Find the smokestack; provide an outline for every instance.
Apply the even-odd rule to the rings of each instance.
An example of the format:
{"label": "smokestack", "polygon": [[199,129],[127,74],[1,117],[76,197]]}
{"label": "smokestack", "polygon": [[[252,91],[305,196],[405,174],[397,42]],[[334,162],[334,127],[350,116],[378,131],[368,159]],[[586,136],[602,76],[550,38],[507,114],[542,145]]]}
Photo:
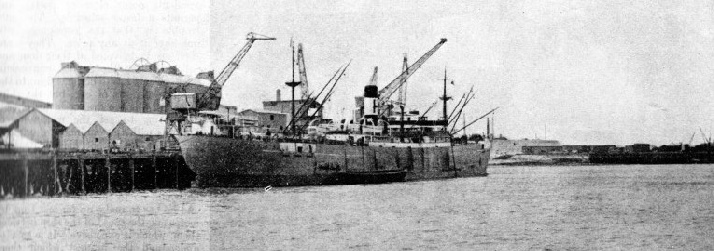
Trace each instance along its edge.
{"label": "smokestack", "polygon": [[280,89],[277,89],[276,94],[276,101],[281,101],[281,93]]}

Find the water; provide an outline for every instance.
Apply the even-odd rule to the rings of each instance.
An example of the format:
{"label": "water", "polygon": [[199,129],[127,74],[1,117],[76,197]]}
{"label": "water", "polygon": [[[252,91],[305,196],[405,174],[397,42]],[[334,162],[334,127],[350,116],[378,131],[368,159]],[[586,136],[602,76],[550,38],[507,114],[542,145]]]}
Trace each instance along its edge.
{"label": "water", "polygon": [[175,249],[190,250],[225,249],[382,250],[463,249],[467,250],[582,249],[690,249],[713,250],[714,244],[714,165],[687,165],[641,166],[619,166],[491,167],[489,177],[481,177],[409,183],[362,186],[337,186],[260,189],[226,189],[148,192],[65,198],[37,198],[0,201],[0,249]]}

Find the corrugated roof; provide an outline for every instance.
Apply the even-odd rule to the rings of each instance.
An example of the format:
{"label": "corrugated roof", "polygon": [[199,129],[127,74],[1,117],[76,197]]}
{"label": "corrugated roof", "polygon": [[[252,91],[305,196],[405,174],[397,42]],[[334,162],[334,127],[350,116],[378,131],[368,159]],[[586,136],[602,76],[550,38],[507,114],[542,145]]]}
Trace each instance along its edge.
{"label": "corrugated roof", "polygon": [[32,110],[32,108],[20,106],[13,105],[0,102],[0,128],[6,128],[10,126],[14,121],[23,116]]}
{"label": "corrugated roof", "polygon": [[166,114],[160,114],[127,113],[119,112],[95,111],[73,110],[47,109],[37,109],[59,123],[67,127],[73,124],[78,130],[84,133],[96,122],[108,131],[111,131],[123,120],[131,130],[140,135],[163,135],[165,130],[165,122]]}

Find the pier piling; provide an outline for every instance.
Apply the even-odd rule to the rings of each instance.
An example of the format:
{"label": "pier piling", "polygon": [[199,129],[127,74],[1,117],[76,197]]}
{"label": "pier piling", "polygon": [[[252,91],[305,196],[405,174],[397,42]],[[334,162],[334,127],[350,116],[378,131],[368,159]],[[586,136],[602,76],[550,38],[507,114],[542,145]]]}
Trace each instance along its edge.
{"label": "pier piling", "polygon": [[156,175],[157,171],[157,166],[156,157],[155,153],[152,153],[152,173],[153,183],[154,187],[152,188],[156,189],[158,188],[157,183]]}
{"label": "pier piling", "polygon": [[112,173],[110,158],[108,155],[106,155],[105,160],[105,165],[107,169],[107,193],[111,193],[112,192],[111,177],[111,171]]}
{"label": "pier piling", "polygon": [[27,155],[23,155],[22,163],[22,167],[24,176],[24,196],[27,197],[30,192],[29,181],[29,160]]}
{"label": "pier piling", "polygon": [[0,190],[0,198],[4,198],[10,194],[17,198],[35,196],[77,195],[91,193],[101,193],[130,192],[138,190],[163,188],[182,189],[190,185],[190,179],[195,179],[195,173],[185,167],[185,163],[181,155],[173,152],[131,153],[116,153],[112,154],[91,152],[64,152],[52,149],[47,151],[24,153],[25,152],[7,154],[0,156]]}
{"label": "pier piling", "polygon": [[179,159],[178,155],[173,155],[172,158],[174,163],[175,171],[175,182],[176,180],[175,187],[177,189],[179,189]]}
{"label": "pier piling", "polygon": [[135,188],[135,164],[134,160],[130,154],[128,162],[130,171],[131,173],[131,186],[130,191],[133,191]]}
{"label": "pier piling", "polygon": [[[57,155],[57,151],[55,150],[52,155],[52,161],[53,181],[55,187],[54,192],[55,195],[61,193],[61,186],[59,182],[57,170],[58,166]],[[49,187],[47,192],[49,193]]]}
{"label": "pier piling", "polygon": [[79,167],[81,174],[81,192],[84,194],[86,194],[85,181],[85,171],[86,173],[84,159],[83,160],[82,156],[77,156],[78,167]]}
{"label": "pier piling", "polygon": [[67,192],[68,193],[72,193],[71,189],[70,188],[72,177],[73,169],[74,169],[72,165],[68,165],[64,176],[68,178],[64,179],[66,180],[65,189]]}

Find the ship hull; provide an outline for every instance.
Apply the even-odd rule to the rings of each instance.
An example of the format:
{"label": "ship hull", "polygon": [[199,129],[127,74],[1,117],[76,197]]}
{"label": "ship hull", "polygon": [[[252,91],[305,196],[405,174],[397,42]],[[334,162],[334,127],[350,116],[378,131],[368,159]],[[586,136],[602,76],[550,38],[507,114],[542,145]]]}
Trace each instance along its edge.
{"label": "ship hull", "polygon": [[421,147],[417,145],[401,147],[390,147],[269,142],[197,135],[175,135],[187,165],[196,173],[198,187],[242,187],[327,185],[342,184],[368,184],[480,176],[486,176],[490,151],[479,144],[457,145],[450,147]]}

